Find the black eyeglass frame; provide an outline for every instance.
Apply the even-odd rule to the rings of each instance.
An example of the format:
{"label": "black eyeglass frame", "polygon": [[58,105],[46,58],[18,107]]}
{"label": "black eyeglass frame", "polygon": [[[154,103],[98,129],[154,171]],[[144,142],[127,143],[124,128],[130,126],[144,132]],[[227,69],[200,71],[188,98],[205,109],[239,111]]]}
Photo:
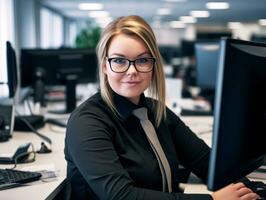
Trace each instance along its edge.
{"label": "black eyeglass frame", "polygon": [[[130,60],[126,58],[116,57],[110,58],[106,57],[110,67],[113,72],[118,73],[124,73],[128,70],[131,65],[131,63],[132,63],[137,72],[144,73],[148,73],[152,71],[153,71],[154,66],[156,61],[156,58],[152,57],[148,57],[138,58],[134,60]],[[125,70],[120,72],[114,71],[112,67],[111,62],[114,59],[119,59],[119,58],[127,60],[129,62],[128,66]],[[136,61],[140,59],[151,59],[153,63],[152,64],[151,70],[147,71],[139,71],[137,68],[135,64]]]}

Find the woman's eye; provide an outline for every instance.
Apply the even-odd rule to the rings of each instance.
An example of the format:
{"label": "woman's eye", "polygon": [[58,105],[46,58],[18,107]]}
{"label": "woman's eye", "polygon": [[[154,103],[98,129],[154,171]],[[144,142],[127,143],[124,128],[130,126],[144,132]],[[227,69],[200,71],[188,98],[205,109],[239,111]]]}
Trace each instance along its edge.
{"label": "woman's eye", "polygon": [[125,64],[126,63],[126,59],[121,58],[120,58],[113,59],[113,62],[119,64]]}
{"label": "woman's eye", "polygon": [[146,58],[141,58],[136,61],[141,64],[149,62],[148,61],[148,59]]}

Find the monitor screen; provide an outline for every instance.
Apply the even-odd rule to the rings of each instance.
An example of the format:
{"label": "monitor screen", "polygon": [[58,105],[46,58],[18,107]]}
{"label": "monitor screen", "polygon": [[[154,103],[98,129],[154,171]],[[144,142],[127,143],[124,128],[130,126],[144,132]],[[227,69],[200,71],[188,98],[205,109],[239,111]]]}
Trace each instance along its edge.
{"label": "monitor screen", "polygon": [[223,39],[220,44],[220,55],[218,73],[215,98],[214,119],[213,135],[208,178],[208,190],[216,190],[228,184],[236,181],[250,173],[263,164],[263,159],[266,153],[266,97],[265,93],[266,79],[266,44],[243,41],[231,39]]}
{"label": "monitor screen", "polygon": [[21,77],[21,87],[34,87],[34,101],[39,102],[43,105],[45,100],[43,96],[44,86],[49,86],[66,85],[66,109],[62,112],[65,113],[71,112],[76,106],[76,83],[93,83],[97,81],[97,58],[96,54],[95,49],[21,49],[21,61],[20,65]]}
{"label": "monitor screen", "polygon": [[195,41],[186,40],[182,40],[181,42],[181,46],[180,44],[181,48],[180,53],[182,57],[193,57],[195,54],[194,47]]}
{"label": "monitor screen", "polygon": [[219,51],[219,43],[196,43],[195,45],[196,65],[196,71],[197,77],[196,75],[197,85],[202,89],[215,89],[216,81],[216,77],[218,65]]}
{"label": "monitor screen", "polygon": [[220,39],[225,37],[230,38],[232,37],[232,33],[230,32],[197,32],[196,35],[197,41],[211,41],[209,40],[215,41],[219,41]]}
{"label": "monitor screen", "polygon": [[12,98],[14,97],[17,90],[18,83],[17,70],[16,55],[15,51],[12,47],[11,43],[8,41],[6,42],[6,46],[7,64],[7,80],[9,93],[9,97]]}
{"label": "monitor screen", "polygon": [[172,60],[173,58],[177,58],[180,57],[180,52],[179,48],[178,48],[174,46],[159,46],[159,50],[164,62],[166,63],[164,64],[172,64]]}
{"label": "monitor screen", "polygon": [[70,74],[74,74],[78,76],[77,81],[79,83],[96,82],[97,57],[94,49],[21,49],[21,69],[20,67],[21,74],[21,86],[24,87],[33,85],[36,74],[35,74],[38,69],[42,69],[46,75],[45,76],[45,85],[64,85],[64,81],[61,80],[64,79],[64,75]]}

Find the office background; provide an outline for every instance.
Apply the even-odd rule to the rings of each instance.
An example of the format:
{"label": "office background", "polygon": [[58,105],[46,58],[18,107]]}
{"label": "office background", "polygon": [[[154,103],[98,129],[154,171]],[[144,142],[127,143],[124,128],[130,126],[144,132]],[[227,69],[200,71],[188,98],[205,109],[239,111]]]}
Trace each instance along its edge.
{"label": "office background", "polygon": [[[18,67],[21,67],[21,50],[30,49],[45,49],[54,49],[59,56],[61,51],[70,50],[83,44],[76,37],[82,38],[81,34],[85,30],[92,34],[96,40],[99,32],[109,22],[117,17],[125,15],[136,14],[145,18],[153,28],[157,38],[161,53],[164,59],[166,77],[174,78],[170,83],[170,91],[177,90],[170,98],[174,99],[172,107],[179,115],[176,98],[181,102],[180,97],[186,97],[186,93],[178,94],[177,87],[181,83],[175,78],[188,78],[186,84],[193,86],[199,86],[190,78],[194,75],[189,70],[195,70],[195,65],[200,64],[202,60],[198,60],[203,56],[203,66],[210,64],[215,65],[218,50],[217,43],[219,37],[224,36],[246,40],[266,42],[266,0],[229,0],[213,4],[206,0],[140,0],[136,1],[126,0],[103,0],[99,1],[59,0],[0,0],[0,98],[8,95],[7,80],[6,46],[5,41],[10,41],[16,52]],[[46,125],[42,131],[54,140],[53,159],[59,161],[54,165],[62,171],[59,181],[54,183],[54,187],[45,191],[43,200],[64,181],[65,173],[65,162],[63,154],[64,129],[59,131],[61,135]],[[193,119],[184,115],[183,120],[201,137],[211,146],[212,119],[210,112],[204,112],[207,116]],[[35,139],[35,135],[25,135],[28,133],[14,134],[14,139],[10,141],[13,149],[26,141],[32,140],[35,146],[39,149],[40,138]],[[50,155],[40,155],[36,160],[37,164],[50,163]],[[81,89],[80,94],[90,96],[88,89],[95,93],[95,88],[87,86]],[[184,101],[183,108],[188,104],[192,104],[195,108],[206,109],[206,104],[194,104],[190,101]],[[206,81],[202,88],[214,90],[214,81]],[[58,108],[51,100],[48,112]],[[9,144],[3,142],[3,149],[10,151]],[[201,49],[206,49],[206,45],[210,45],[208,49],[213,51],[205,52]],[[199,41],[209,43],[207,44],[195,45]],[[60,98],[60,106],[65,103]],[[206,77],[200,77],[204,80],[211,80]],[[4,193],[10,197],[10,192]],[[35,187],[42,188],[41,184]],[[210,72],[202,74],[215,74]],[[80,100],[79,95],[76,100]],[[92,43],[90,47],[96,44]]]}
{"label": "office background", "polygon": [[[232,37],[247,40],[254,38],[266,38],[266,2],[263,0],[229,0],[225,1],[218,7],[212,7],[216,5],[207,4],[209,0],[146,0],[142,1],[124,0],[104,0],[100,1],[60,0],[0,0],[0,44],[1,49],[0,78],[1,82],[6,82],[5,41],[9,39],[15,48],[19,58],[19,52],[21,48],[45,48],[74,47],[77,34],[84,28],[103,27],[110,21],[119,16],[133,14],[138,14],[145,18],[152,26],[156,34],[159,45],[179,48],[182,40],[196,40],[199,33],[223,33],[228,32],[232,34]],[[1,93],[7,92],[2,89]]]}

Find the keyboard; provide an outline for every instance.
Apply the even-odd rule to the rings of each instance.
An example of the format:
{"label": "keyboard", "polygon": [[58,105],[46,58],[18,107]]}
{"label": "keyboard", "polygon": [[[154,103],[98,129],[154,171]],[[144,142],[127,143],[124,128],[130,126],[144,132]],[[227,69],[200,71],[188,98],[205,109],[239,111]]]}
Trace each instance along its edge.
{"label": "keyboard", "polygon": [[254,192],[258,194],[263,200],[265,199],[266,200],[266,184],[260,181],[244,181],[244,184]]}
{"label": "keyboard", "polygon": [[213,115],[212,111],[196,110],[182,109],[181,112],[181,116],[211,116]]}
{"label": "keyboard", "polygon": [[41,173],[35,172],[24,171],[11,169],[0,169],[0,190],[16,187],[20,186],[20,185],[38,180],[42,176]]}

